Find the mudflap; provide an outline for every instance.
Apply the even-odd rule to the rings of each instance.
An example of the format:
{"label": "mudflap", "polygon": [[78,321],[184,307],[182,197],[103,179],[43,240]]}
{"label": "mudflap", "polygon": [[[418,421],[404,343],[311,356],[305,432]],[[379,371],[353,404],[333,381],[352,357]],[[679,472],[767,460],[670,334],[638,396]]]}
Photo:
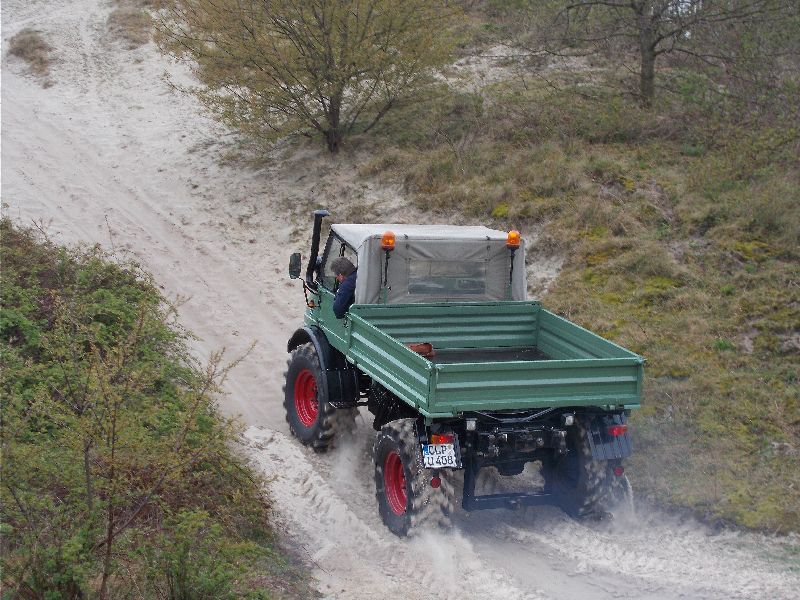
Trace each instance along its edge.
{"label": "mudflap", "polygon": [[[595,417],[590,423],[588,439],[593,459],[605,461],[621,459],[630,456],[632,452],[630,436],[627,430],[625,415],[621,413]],[[625,427],[625,432],[619,433],[619,427]],[[616,434],[609,433],[617,426]]]}
{"label": "mudflap", "polygon": [[354,368],[346,365],[342,368],[336,368],[326,369],[327,384],[332,400],[328,401],[336,408],[341,409],[353,408],[358,406],[359,394],[358,371]]}

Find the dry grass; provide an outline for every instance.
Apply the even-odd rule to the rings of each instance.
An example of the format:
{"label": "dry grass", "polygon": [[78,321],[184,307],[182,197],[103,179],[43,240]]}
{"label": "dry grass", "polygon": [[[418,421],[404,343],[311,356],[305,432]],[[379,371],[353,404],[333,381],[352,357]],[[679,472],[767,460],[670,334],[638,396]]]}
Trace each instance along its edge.
{"label": "dry grass", "polygon": [[120,0],[117,7],[110,15],[107,22],[109,30],[114,36],[123,41],[128,49],[135,49],[147,43],[151,40],[153,24],[153,19],[147,9],[156,8],[158,4],[157,0]]}
{"label": "dry grass", "polygon": [[51,53],[53,49],[45,40],[41,32],[30,28],[25,28],[11,38],[10,43],[9,52],[13,55],[19,57],[27,63],[31,72],[40,77],[46,77],[50,71],[50,66],[52,62]]}

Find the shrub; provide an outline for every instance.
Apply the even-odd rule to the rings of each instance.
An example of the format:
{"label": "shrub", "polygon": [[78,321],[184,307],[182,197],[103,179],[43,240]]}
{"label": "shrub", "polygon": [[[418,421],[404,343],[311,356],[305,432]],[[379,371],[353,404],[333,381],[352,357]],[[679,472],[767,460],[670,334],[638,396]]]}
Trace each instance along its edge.
{"label": "shrub", "polygon": [[[230,450],[238,427],[218,414],[214,394],[228,370],[216,355],[204,369],[192,362],[187,347],[188,334],[174,324],[175,310],[165,303],[148,275],[135,264],[114,262],[97,247],[86,250],[58,248],[35,232],[13,228],[7,219],[0,224],[3,269],[0,333],[4,366],[1,379],[3,427],[0,436],[4,471],[0,493],[0,520],[3,524],[2,555],[4,584],[18,596],[71,598],[123,596],[135,588],[167,589],[182,549],[193,536],[192,563],[218,565],[206,575],[182,580],[183,597],[230,597],[242,593],[257,576],[256,567],[273,562],[263,482]],[[142,558],[154,555],[162,548],[161,569],[153,571]]]}
{"label": "shrub", "polygon": [[134,49],[149,42],[152,36],[153,24],[153,20],[149,13],[142,8],[134,6],[125,5],[115,9],[109,16],[107,23],[110,31],[117,37],[124,41],[128,49]]}
{"label": "shrub", "polygon": [[9,50],[10,54],[19,57],[27,63],[32,73],[39,76],[48,76],[51,63],[51,53],[53,49],[45,40],[41,31],[25,28],[11,38],[9,46]]}

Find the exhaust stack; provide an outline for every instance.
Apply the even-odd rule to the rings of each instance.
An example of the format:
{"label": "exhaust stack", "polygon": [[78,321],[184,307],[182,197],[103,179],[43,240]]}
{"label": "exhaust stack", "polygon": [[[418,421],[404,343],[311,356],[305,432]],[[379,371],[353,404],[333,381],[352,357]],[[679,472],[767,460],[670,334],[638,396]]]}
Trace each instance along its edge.
{"label": "exhaust stack", "polygon": [[310,254],[306,274],[306,283],[311,289],[316,289],[316,283],[314,280],[314,272],[317,267],[321,227],[323,218],[329,216],[329,211],[325,209],[314,210],[314,221]]}

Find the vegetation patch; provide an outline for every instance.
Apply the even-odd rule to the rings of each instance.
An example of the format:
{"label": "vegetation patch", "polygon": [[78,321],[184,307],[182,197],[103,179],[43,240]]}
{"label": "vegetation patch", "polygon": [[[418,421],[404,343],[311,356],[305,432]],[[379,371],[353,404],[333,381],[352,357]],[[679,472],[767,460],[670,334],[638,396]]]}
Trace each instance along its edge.
{"label": "vegetation patch", "polygon": [[41,77],[45,77],[49,75],[52,62],[51,54],[53,49],[46,41],[42,33],[36,29],[25,28],[11,38],[9,45],[9,53],[25,61],[32,74]]}
{"label": "vegetation patch", "polygon": [[[264,577],[294,577],[290,563],[283,558],[269,525],[270,505],[262,480],[233,449],[238,425],[217,413],[215,395],[229,368],[216,355],[205,368],[194,364],[187,349],[188,334],[175,324],[175,309],[166,304],[151,280],[136,264],[114,262],[98,249],[68,249],[53,245],[38,232],[16,229],[6,218],[0,225],[3,270],[0,327],[2,362],[2,476],[0,512],[3,588],[14,597],[34,598],[137,597],[180,598],[261,598],[281,596],[263,585]],[[300,583],[296,597],[302,597],[306,586]]]}
{"label": "vegetation patch", "polygon": [[107,26],[112,34],[123,41],[128,49],[132,50],[148,43],[152,37],[154,21],[148,9],[152,9],[157,7],[158,0],[119,0],[118,5],[108,17]]}

